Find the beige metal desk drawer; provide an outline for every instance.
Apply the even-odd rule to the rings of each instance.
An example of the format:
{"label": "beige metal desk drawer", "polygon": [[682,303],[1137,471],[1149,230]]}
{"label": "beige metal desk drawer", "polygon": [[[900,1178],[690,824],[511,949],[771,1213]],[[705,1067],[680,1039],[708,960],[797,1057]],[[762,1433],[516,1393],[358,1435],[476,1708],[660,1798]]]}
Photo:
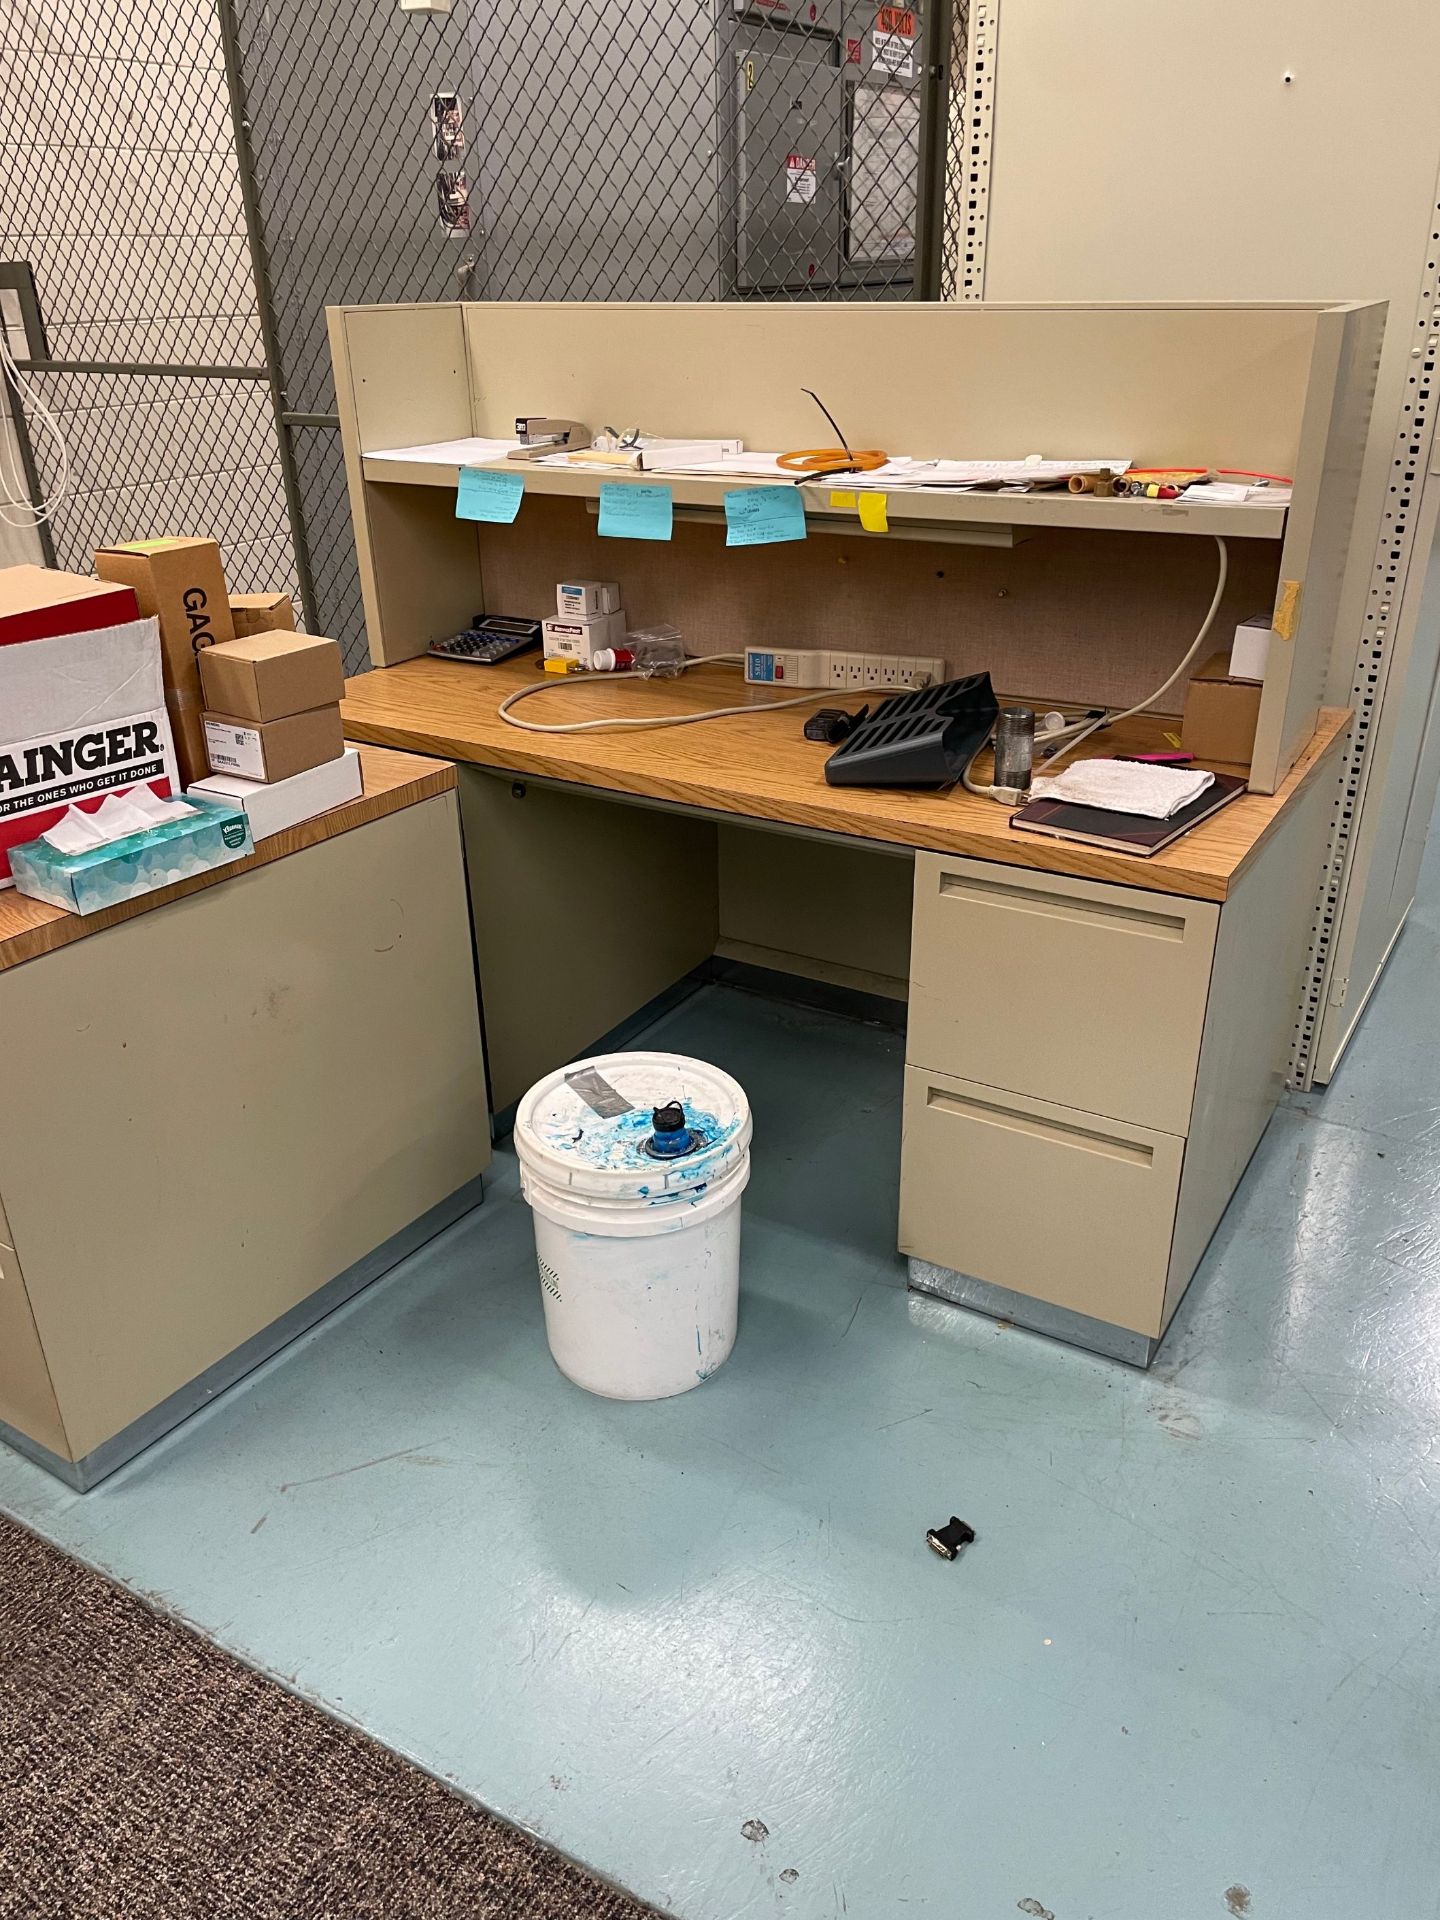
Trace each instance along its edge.
{"label": "beige metal desk drawer", "polygon": [[1115,1325],[1153,1336],[1159,1333],[1184,1146],[1176,1136],[1113,1121],[914,1067],[906,1067],[899,1251]]}
{"label": "beige metal desk drawer", "polygon": [[1219,912],[1215,904],[968,859],[921,852],[916,859],[907,1059],[912,1063],[1177,1134],[1187,1132]]}

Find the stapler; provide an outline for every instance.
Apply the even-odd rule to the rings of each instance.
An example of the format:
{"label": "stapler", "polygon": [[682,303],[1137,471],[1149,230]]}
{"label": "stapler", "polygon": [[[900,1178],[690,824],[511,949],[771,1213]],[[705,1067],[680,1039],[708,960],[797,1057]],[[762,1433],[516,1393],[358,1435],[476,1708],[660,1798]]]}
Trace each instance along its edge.
{"label": "stapler", "polygon": [[508,460],[532,461],[553,453],[570,451],[589,445],[592,437],[590,430],[585,424],[574,420],[544,416],[517,416],[515,420],[515,436],[522,444],[507,453]]}

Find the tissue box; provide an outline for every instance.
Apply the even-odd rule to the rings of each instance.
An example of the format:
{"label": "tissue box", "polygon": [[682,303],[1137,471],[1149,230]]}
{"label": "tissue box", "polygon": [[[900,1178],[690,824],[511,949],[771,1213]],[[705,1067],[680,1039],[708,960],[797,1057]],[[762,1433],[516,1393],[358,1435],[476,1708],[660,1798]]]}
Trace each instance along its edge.
{"label": "tissue box", "polygon": [[121,903],[243,858],[253,847],[245,811],[232,803],[195,799],[195,815],[124,837],[103,846],[70,855],[57,852],[43,838],[11,849],[11,867],[17,891],[76,914],[86,914]]}
{"label": "tissue box", "polygon": [[219,548],[214,540],[200,538],[167,538],[121,544],[95,552],[95,568],[100,578],[132,587],[142,614],[158,619],[168,707],[182,776],[187,780],[203,777],[206,767],[197,655],[204,647],[235,638]]}
{"label": "tissue box", "polygon": [[328,761],[339,759],[344,751],[343,725],[338,703],[268,721],[250,722],[235,716],[206,713],[204,717],[205,737],[210,771],[267,783],[279,781]]}
{"label": "tissue box", "polygon": [[293,602],[288,594],[280,593],[231,594],[229,598],[230,612],[236,638],[280,630],[295,631],[295,620]]}
{"label": "tissue box", "polygon": [[200,657],[200,678],[205,707],[209,712],[257,722],[266,721],[328,705],[337,705],[344,695],[344,674],[340,647],[331,639],[288,631],[274,631],[247,636],[207,648]]}
{"label": "tissue box", "polygon": [[212,775],[188,789],[187,797],[214,799],[244,808],[249,820],[252,838],[256,842],[361,796],[364,787],[359,753],[350,747],[338,758],[269,785],[229,775]]}

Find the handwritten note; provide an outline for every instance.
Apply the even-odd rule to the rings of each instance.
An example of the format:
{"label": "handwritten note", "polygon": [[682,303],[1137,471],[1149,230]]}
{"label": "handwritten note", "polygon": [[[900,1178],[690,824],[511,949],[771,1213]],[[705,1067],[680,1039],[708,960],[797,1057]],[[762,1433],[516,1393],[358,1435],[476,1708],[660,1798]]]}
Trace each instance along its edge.
{"label": "handwritten note", "polygon": [[509,525],[515,521],[523,498],[524,478],[521,473],[498,472],[462,466],[460,470],[455,517],[465,520]]}
{"label": "handwritten note", "polygon": [[602,483],[600,487],[598,533],[606,537],[664,541],[671,540],[673,528],[673,495],[670,486],[652,484]]}
{"label": "handwritten note", "polygon": [[726,491],[724,497],[727,531],[726,546],[749,546],[805,539],[806,535],[804,504],[799,490],[793,486],[760,487]]}

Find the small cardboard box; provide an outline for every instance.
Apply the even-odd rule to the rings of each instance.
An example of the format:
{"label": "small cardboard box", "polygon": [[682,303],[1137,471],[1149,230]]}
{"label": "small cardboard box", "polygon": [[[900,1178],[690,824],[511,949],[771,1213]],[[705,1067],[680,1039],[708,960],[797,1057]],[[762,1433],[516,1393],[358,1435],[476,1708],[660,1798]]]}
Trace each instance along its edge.
{"label": "small cardboard box", "polygon": [[268,783],[279,781],[340,757],[344,751],[343,728],[338,704],[266,721],[252,722],[240,717],[205,713],[203,727],[210,771]]}
{"label": "small cardboard box", "polygon": [[198,660],[204,706],[208,711],[257,722],[271,720],[340,702],[344,691],[343,662],[338,644],[326,638],[277,630],[237,638],[205,649]]}
{"label": "small cardboard box", "polygon": [[295,631],[295,613],[289,594],[273,593],[229,594],[229,604],[236,638],[273,631]]}
{"label": "small cardboard box", "polygon": [[1231,677],[1225,653],[1213,655],[1193,676],[1186,691],[1182,729],[1182,746],[1202,767],[1214,762],[1235,766],[1248,766],[1253,754],[1262,690],[1260,684]]}
{"label": "small cardboard box", "polygon": [[265,784],[230,775],[212,775],[188,789],[188,796],[228,802],[243,808],[249,820],[252,838],[257,842],[361,796],[363,789],[363,773],[359,753],[348,747],[339,760],[329,761],[275,783]]}
{"label": "small cardboard box", "polygon": [[601,615],[547,618],[542,624],[544,658],[571,657],[588,668],[596,651],[623,645],[626,632],[624,613],[615,612]]}
{"label": "small cardboard box", "polygon": [[158,619],[168,707],[182,776],[187,780],[200,778],[207,771],[197,656],[204,647],[235,638],[219,549],[212,539],[166,538],[120,544],[95,553],[96,571],[100,578],[133,588],[142,614]]}
{"label": "small cardboard box", "polygon": [[0,569],[0,646],[43,638],[57,637],[131,623],[140,617],[134,592],[125,587],[33,564],[23,564]]}
{"label": "small cardboard box", "polygon": [[621,610],[619,583],[590,580],[557,584],[557,612],[563,618],[590,617],[615,613]]}
{"label": "small cardboard box", "polygon": [[1263,683],[1272,632],[1271,618],[1267,615],[1257,615],[1237,625],[1234,633],[1229,664],[1229,678]]}

